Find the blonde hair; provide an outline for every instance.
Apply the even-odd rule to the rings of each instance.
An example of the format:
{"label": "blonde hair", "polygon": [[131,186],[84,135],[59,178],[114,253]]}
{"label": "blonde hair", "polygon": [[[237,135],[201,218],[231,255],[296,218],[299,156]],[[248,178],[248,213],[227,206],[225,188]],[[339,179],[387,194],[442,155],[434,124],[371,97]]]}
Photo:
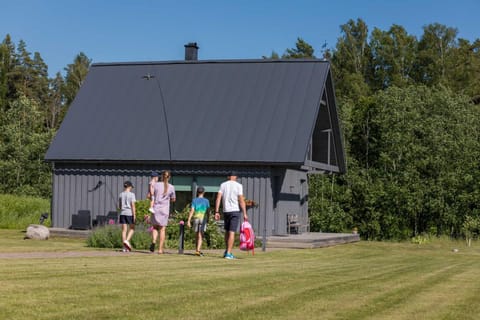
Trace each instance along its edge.
{"label": "blonde hair", "polygon": [[162,172],[162,177],[164,185],[164,195],[167,194],[168,188],[168,182],[171,176],[171,174],[169,170],[166,170]]}

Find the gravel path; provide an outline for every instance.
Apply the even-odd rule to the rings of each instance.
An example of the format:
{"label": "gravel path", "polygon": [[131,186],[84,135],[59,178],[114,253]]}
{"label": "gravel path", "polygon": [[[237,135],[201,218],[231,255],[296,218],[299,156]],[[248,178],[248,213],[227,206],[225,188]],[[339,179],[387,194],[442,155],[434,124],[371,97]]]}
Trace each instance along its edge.
{"label": "gravel path", "polygon": [[[42,258],[46,259],[57,258],[84,257],[95,257],[114,256],[137,255],[158,255],[155,253],[153,254],[148,251],[135,250],[129,253],[125,253],[117,249],[110,251],[77,251],[55,252],[20,252],[4,253],[0,252],[0,259],[31,259]],[[217,254],[220,255],[224,250],[206,250],[205,253]],[[173,250],[171,251],[167,251],[164,253],[168,255],[173,254],[177,254],[177,251]],[[190,251],[186,250],[184,253],[186,255],[193,255],[194,251]]]}
{"label": "gravel path", "polygon": [[5,253],[0,253],[0,259],[19,259],[23,258],[27,259],[32,258],[57,258],[80,257],[87,257],[110,256],[118,256],[126,254],[120,251],[70,251],[68,252],[27,252]]}

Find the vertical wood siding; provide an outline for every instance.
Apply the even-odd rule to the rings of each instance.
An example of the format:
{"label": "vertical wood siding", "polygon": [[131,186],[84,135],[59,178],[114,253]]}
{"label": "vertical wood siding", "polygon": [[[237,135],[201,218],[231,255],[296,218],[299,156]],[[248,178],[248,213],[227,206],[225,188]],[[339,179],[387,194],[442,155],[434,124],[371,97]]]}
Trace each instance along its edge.
{"label": "vertical wood siding", "polygon": [[[137,200],[146,199],[151,170],[160,171],[167,168],[156,165],[126,164],[97,164],[65,163],[55,165],[53,181],[52,220],[54,227],[69,228],[71,224],[71,216],[81,210],[91,210],[92,219],[96,219],[97,215],[105,215],[110,211],[115,211],[118,194],[122,191],[124,181],[129,180],[133,183]],[[286,213],[291,212],[302,213],[300,204],[290,199],[275,199],[275,190],[272,184],[272,174],[270,168],[254,167],[256,168],[235,168],[239,173],[239,182],[244,186],[244,194],[247,199],[253,200],[260,205],[256,208],[248,209],[249,218],[258,237],[267,236],[274,234],[286,234]],[[178,176],[199,176],[226,177],[228,171],[232,167],[194,166],[171,166],[172,174]],[[292,192],[290,185],[295,185],[295,190],[300,192],[301,188],[298,180],[305,175],[293,170],[289,170],[287,175],[283,169],[282,185],[280,190],[282,194]],[[103,184],[97,189],[92,191],[100,180]],[[276,207],[274,201],[278,201]]]}

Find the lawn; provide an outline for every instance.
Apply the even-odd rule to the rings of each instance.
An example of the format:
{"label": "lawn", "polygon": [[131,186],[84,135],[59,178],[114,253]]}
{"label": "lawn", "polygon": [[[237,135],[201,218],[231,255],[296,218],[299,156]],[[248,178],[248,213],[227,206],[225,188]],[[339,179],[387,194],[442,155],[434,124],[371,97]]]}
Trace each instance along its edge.
{"label": "lawn", "polygon": [[[208,252],[205,257],[171,254],[161,256],[139,253],[110,256],[55,258],[0,258],[0,319],[7,319],[419,319],[477,319],[480,312],[480,251],[478,242],[468,249],[462,242],[437,240],[426,244],[364,242],[319,249],[258,251],[254,256],[241,252],[236,252],[239,259],[230,261],[220,258],[219,252]],[[92,251],[80,240],[51,239],[44,241],[23,240],[21,231],[0,230],[0,237],[4,239],[0,252],[41,252]]]}

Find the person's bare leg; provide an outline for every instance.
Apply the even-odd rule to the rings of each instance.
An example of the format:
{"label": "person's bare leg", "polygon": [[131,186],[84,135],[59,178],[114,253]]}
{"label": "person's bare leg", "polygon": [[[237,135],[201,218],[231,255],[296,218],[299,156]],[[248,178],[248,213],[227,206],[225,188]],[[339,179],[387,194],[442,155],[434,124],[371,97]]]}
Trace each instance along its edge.
{"label": "person's bare leg", "polygon": [[200,252],[201,251],[202,241],[202,234],[203,233],[199,232],[197,234],[197,240],[196,238],[197,244],[197,246],[196,251]]}
{"label": "person's bare leg", "polygon": [[226,234],[227,242],[227,253],[231,253],[233,248],[235,235],[235,232],[231,231],[230,231]]}
{"label": "person's bare leg", "polygon": [[127,224],[122,224],[122,244],[126,239],[127,241]]}
{"label": "person's bare leg", "polygon": [[160,235],[159,248],[158,253],[161,254],[163,253],[163,250],[165,238],[165,226],[161,226],[159,231]]}
{"label": "person's bare leg", "polygon": [[128,234],[126,240],[129,241],[130,241],[130,240],[132,237],[134,233],[135,229],[135,225],[133,224],[130,225],[130,231],[129,229]]}
{"label": "person's bare leg", "polygon": [[154,227],[152,230],[152,243],[156,244],[157,239],[158,235],[158,232],[157,227]]}

